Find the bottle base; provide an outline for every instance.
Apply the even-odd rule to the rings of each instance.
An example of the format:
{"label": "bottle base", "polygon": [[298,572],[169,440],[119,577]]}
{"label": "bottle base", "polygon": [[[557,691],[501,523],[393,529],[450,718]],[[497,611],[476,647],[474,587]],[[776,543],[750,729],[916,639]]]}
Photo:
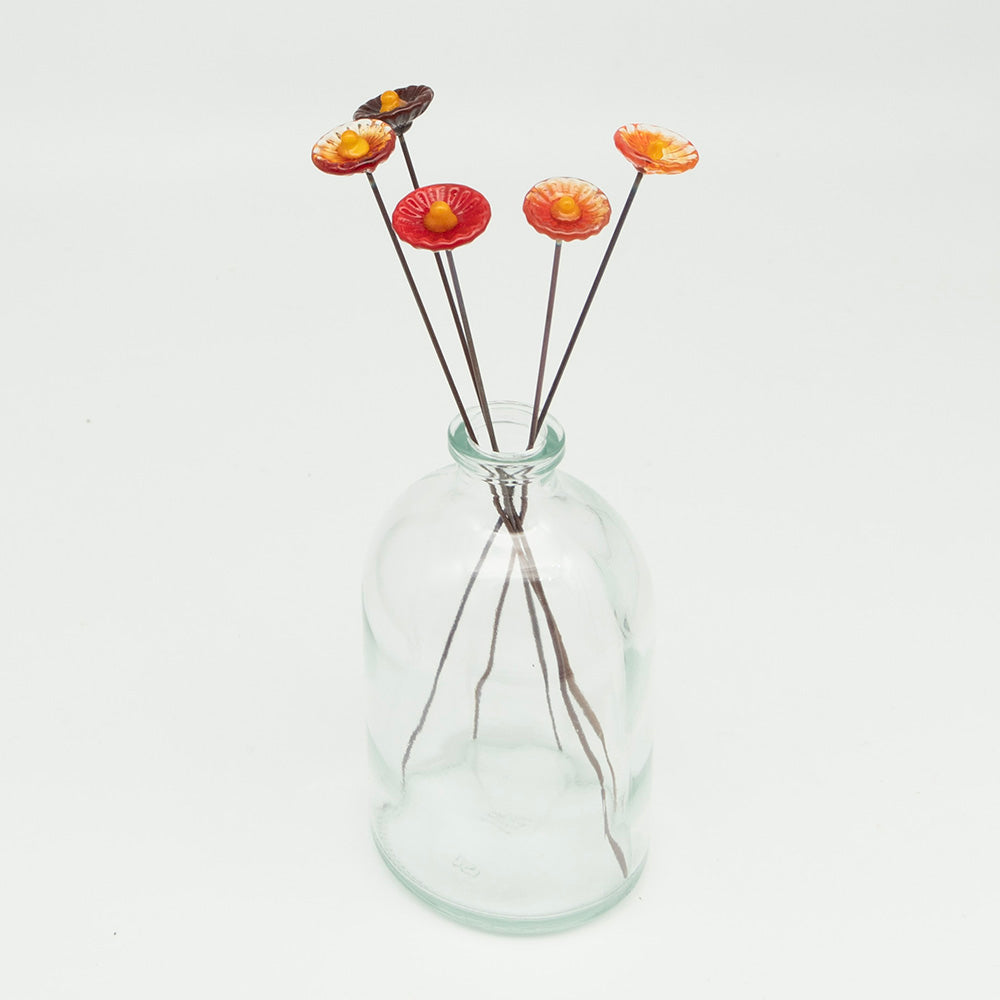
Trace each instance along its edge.
{"label": "bottle base", "polygon": [[395,859],[380,840],[377,830],[373,828],[373,838],[377,849],[387,867],[402,885],[436,911],[454,921],[484,931],[512,935],[527,935],[551,933],[567,930],[585,923],[613,907],[630,893],[640,878],[645,866],[645,859],[611,892],[587,904],[562,911],[538,915],[532,915],[492,912],[461,904],[436,893],[411,876]]}

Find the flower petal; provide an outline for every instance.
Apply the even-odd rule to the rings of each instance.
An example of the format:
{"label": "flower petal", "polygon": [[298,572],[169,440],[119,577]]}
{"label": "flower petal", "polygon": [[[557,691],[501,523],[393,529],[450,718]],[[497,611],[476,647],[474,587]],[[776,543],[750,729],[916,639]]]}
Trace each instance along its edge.
{"label": "flower petal", "polygon": [[424,85],[413,85],[401,88],[396,88],[395,92],[403,103],[389,111],[381,112],[381,95],[376,96],[360,106],[355,113],[355,117],[381,120],[390,124],[397,134],[403,134],[411,127],[413,120],[421,115],[426,110],[434,96],[433,89]]}
{"label": "flower petal", "polygon": [[[363,118],[337,127],[324,135],[312,148],[312,159],[315,166],[326,173],[337,174],[349,174],[372,170],[392,152],[396,141],[395,133],[389,125],[381,121]],[[345,156],[340,151],[342,135],[351,129],[369,144],[369,150],[364,156],[356,159]]]}
{"label": "flower petal", "polygon": [[[540,182],[532,187],[525,196],[523,210],[529,224],[539,232],[556,240],[569,241],[587,238],[601,231],[607,224],[611,216],[610,203],[602,191],[592,184],[577,178],[555,177]],[[573,199],[580,211],[579,218],[569,221],[559,219],[553,216],[553,203],[567,196]]]}
{"label": "flower petal", "polygon": [[[399,237],[412,246],[435,251],[452,249],[471,242],[485,230],[491,216],[490,204],[481,193],[467,186],[456,184],[436,184],[418,188],[406,195],[395,207],[392,217],[393,227]],[[438,233],[427,229],[424,224],[424,219],[434,202],[446,202],[458,220],[457,225],[446,231]]]}
{"label": "flower petal", "polygon": [[684,172],[693,168],[699,160],[699,155],[693,144],[680,135],[652,125],[634,123],[620,127],[614,135],[615,145],[634,166],[645,173],[673,174]]}

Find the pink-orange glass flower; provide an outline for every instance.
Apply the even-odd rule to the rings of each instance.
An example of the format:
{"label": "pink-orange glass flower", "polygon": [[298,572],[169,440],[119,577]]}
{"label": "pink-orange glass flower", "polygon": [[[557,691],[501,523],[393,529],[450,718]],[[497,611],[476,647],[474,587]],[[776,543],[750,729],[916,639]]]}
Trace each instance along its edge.
{"label": "pink-orange glass flower", "polygon": [[363,171],[371,171],[391,153],[395,145],[396,137],[391,127],[382,121],[362,118],[336,128],[325,134],[312,148],[312,158],[314,165],[322,171],[333,174],[350,174]]}
{"label": "pink-orange glass flower", "polygon": [[382,120],[390,124],[397,134],[403,134],[411,127],[413,120],[419,116],[426,110],[434,96],[433,89],[424,85],[414,85],[384,92],[361,105],[355,113],[355,118],[366,118]]}
{"label": "pink-orange glass flower", "polygon": [[529,224],[539,232],[556,240],[569,241],[587,238],[601,231],[612,217],[610,203],[602,191],[588,182],[576,178],[556,177],[539,182],[528,191],[523,202],[523,210]]}
{"label": "pink-orange glass flower", "polygon": [[491,216],[490,204],[481,193],[467,186],[456,184],[437,184],[418,188],[406,195],[395,207],[392,217],[393,227],[399,237],[412,246],[435,251],[448,250],[471,242],[485,230]]}
{"label": "pink-orange glass flower", "polygon": [[654,126],[636,123],[623,126],[617,130],[614,136],[615,145],[636,168],[646,173],[675,174],[692,169],[698,163],[699,155],[693,144],[682,136]]}

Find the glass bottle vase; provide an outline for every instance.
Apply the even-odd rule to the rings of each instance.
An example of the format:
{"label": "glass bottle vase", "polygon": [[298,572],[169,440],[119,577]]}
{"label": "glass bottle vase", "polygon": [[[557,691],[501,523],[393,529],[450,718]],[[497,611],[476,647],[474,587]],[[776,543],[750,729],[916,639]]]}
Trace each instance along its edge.
{"label": "glass bottle vase", "polygon": [[565,434],[551,417],[543,424],[533,448],[525,450],[531,408],[513,403],[493,403],[490,407],[500,451],[486,450],[481,413],[470,413],[477,445],[458,417],[449,428],[450,465],[416,482],[390,510],[372,548],[363,583],[373,833],[378,847],[391,871],[415,894],[456,920],[494,930],[519,933],[560,929],[582,922],[624,898],[641,873],[648,849],[647,807],[651,748],[647,693],[651,647],[651,602],[645,565],[624,522],[599,495],[561,469]]}

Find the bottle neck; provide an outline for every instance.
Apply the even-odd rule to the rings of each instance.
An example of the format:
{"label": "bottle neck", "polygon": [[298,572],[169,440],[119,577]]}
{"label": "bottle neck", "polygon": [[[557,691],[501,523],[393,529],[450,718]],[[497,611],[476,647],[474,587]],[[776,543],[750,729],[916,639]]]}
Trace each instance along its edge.
{"label": "bottle neck", "polygon": [[544,480],[549,477],[561,461],[565,450],[565,437],[561,425],[551,417],[546,418],[536,436],[532,448],[527,448],[532,412],[531,406],[515,402],[498,401],[490,403],[489,408],[498,451],[492,449],[486,422],[480,408],[469,410],[470,424],[477,441],[472,440],[461,416],[456,416],[448,429],[449,451],[459,467],[469,474],[484,481],[506,484],[518,484]]}

